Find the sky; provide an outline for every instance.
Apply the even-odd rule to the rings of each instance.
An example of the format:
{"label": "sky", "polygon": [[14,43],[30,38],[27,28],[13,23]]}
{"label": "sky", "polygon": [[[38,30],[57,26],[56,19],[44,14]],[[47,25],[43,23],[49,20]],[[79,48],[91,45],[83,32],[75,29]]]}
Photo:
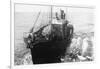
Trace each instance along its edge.
{"label": "sky", "polygon": [[49,6],[44,7],[46,6],[34,5],[27,5],[19,4],[15,4],[15,12],[35,12],[42,11],[47,12],[51,9],[50,8]]}
{"label": "sky", "polygon": [[[67,7],[53,7],[52,9],[54,13],[57,12],[59,13],[60,11],[58,10],[62,9],[66,12],[67,18],[69,22],[73,24],[76,32],[78,31],[82,31],[80,30],[85,31],[89,31],[93,30],[94,24],[94,10],[89,8],[81,8],[77,7],[79,8]],[[46,6],[34,5],[30,5],[16,4],[15,7],[15,12],[33,12],[31,13],[38,12],[50,12],[51,11],[51,7],[50,6]]]}

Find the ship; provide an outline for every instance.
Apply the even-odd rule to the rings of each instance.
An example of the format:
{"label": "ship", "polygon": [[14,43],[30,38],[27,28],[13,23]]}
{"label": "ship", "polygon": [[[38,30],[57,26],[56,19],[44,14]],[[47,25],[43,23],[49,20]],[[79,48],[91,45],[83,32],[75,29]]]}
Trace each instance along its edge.
{"label": "ship", "polygon": [[[24,37],[24,41],[26,45],[26,47],[30,49],[32,58],[33,64],[42,64],[55,63],[59,63],[63,62],[61,60],[61,58],[64,58],[67,53],[66,54],[68,47],[69,47],[71,43],[71,39],[73,38],[73,33],[74,29],[72,24],[69,24],[68,20],[65,17],[66,13],[65,15],[64,10],[60,10],[60,11],[61,12],[59,16],[58,13],[55,13],[55,19],[54,17],[53,19],[51,14],[51,19],[50,23],[47,23],[49,24],[43,26],[38,30],[34,32],[34,30],[33,32],[34,28],[33,26],[29,32],[28,32],[26,37]],[[38,19],[38,18],[41,13],[39,13],[37,17],[37,21]],[[49,28],[49,30],[45,30],[48,28]]]}

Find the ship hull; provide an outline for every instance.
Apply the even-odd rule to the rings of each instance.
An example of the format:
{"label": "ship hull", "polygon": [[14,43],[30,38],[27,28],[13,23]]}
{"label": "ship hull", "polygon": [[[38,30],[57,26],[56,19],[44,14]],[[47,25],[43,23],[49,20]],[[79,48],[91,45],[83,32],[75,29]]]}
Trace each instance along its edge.
{"label": "ship hull", "polygon": [[67,40],[63,40],[61,41],[51,41],[45,42],[41,42],[37,44],[32,48],[31,47],[31,52],[33,64],[38,64],[51,63],[58,63],[62,61],[60,60],[63,56],[64,57],[68,47],[69,47],[70,41],[68,42]]}

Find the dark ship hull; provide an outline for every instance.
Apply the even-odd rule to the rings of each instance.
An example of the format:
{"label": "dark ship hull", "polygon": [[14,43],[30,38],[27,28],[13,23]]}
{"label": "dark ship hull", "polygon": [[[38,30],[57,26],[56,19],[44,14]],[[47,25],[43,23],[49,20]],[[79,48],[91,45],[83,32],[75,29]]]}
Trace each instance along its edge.
{"label": "dark ship hull", "polygon": [[[43,28],[42,28],[38,31],[33,34],[32,37],[29,38],[28,36],[28,41],[29,39],[33,40],[29,42],[31,43],[26,43],[28,47],[29,49],[30,47],[32,58],[33,64],[37,64],[52,63],[57,63],[61,62],[61,58],[63,58],[65,56],[67,49],[69,46],[71,42],[72,34],[73,33],[69,34],[71,28],[73,27],[69,26],[65,25],[67,24],[59,24],[61,25],[57,24],[51,24],[51,29],[49,30],[51,33],[50,32],[46,38],[46,35],[44,36],[41,34],[43,30]],[[34,41],[33,39],[34,37]],[[37,36],[34,36],[35,35]],[[49,39],[46,39],[47,38]]]}
{"label": "dark ship hull", "polygon": [[31,49],[32,59],[34,64],[38,64],[49,63],[57,63],[61,62],[61,58],[65,56],[66,50],[69,43],[70,45],[70,42],[65,41],[67,40],[64,40],[60,41],[53,41],[41,42],[37,44],[32,48]]}

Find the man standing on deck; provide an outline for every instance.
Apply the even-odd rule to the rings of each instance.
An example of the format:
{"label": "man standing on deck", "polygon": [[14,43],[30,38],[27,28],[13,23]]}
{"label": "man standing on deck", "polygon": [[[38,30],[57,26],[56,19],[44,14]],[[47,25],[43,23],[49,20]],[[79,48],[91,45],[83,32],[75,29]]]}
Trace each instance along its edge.
{"label": "man standing on deck", "polygon": [[61,12],[61,19],[65,19],[65,15],[64,10],[60,10]]}

